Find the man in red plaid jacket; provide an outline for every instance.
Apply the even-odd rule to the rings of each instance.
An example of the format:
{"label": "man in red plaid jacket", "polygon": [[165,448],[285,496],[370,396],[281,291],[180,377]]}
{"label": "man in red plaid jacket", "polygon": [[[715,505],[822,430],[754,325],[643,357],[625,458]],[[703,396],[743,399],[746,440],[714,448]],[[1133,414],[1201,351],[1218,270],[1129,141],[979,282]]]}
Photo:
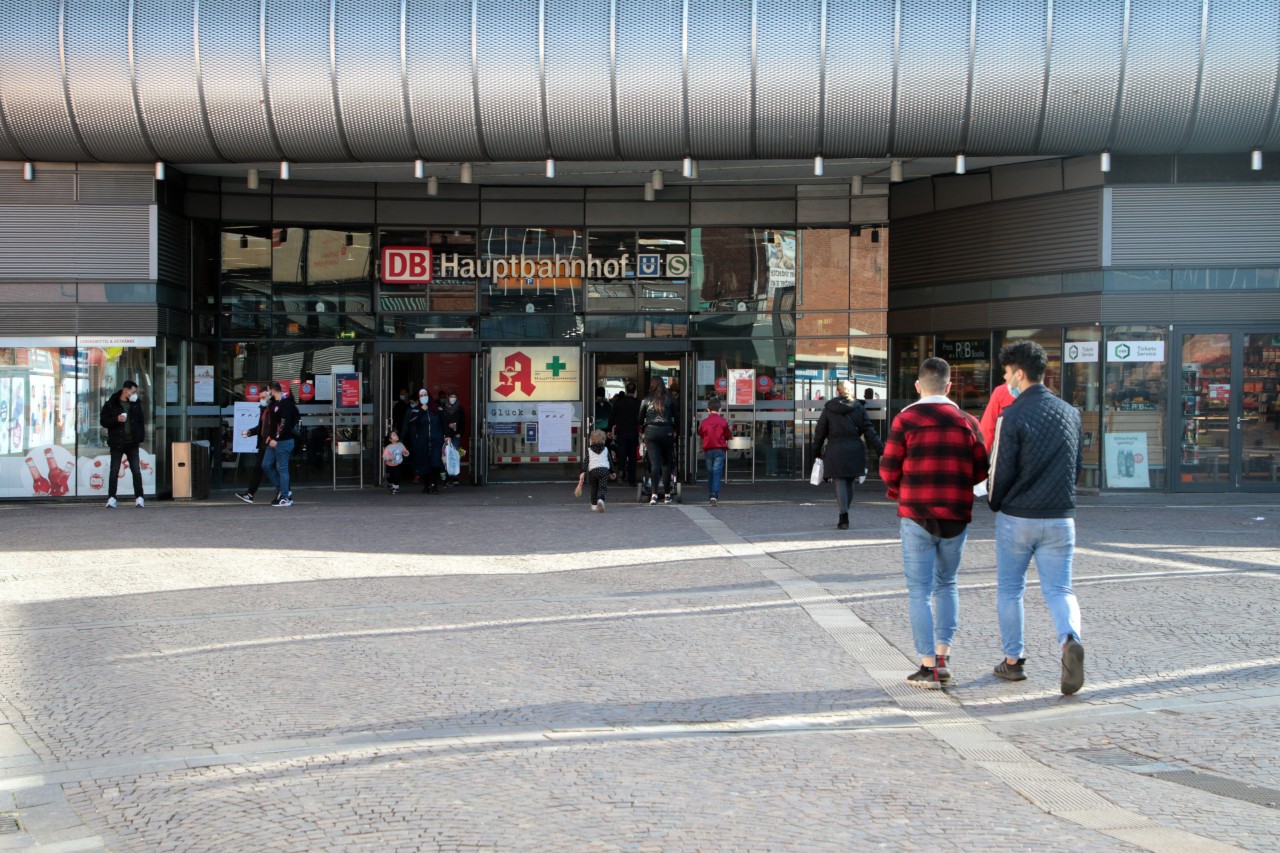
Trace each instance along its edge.
{"label": "man in red plaid jacket", "polygon": [[880,474],[887,486],[887,497],[898,501],[904,570],[909,594],[909,610],[915,647],[921,659],[921,668],[907,677],[909,682],[921,687],[940,688],[950,679],[948,660],[958,624],[959,607],[957,574],[972,513],[973,487],[987,478],[988,456],[978,422],[946,397],[951,388],[949,363],[939,358],[929,358],[922,363],[915,386],[921,398],[895,416],[880,462]]}

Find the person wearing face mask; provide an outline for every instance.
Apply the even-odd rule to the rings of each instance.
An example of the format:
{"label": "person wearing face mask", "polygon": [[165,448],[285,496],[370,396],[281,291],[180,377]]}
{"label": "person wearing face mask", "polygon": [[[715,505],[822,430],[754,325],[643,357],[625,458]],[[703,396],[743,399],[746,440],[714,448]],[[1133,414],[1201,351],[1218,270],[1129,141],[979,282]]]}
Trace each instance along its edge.
{"label": "person wearing face mask", "polygon": [[[440,415],[444,439],[452,443],[455,449],[462,450],[462,435],[465,424],[465,414],[455,391],[449,391]],[[458,485],[459,479],[457,475],[447,477],[446,485],[450,487]]]}
{"label": "person wearing face mask", "polygon": [[131,380],[125,380],[120,391],[111,395],[103,405],[100,415],[100,426],[107,431],[107,442],[110,449],[110,472],[108,476],[108,495],[107,508],[116,508],[116,496],[122,457],[127,461],[131,471],[136,507],[145,507],[139,451],[139,447],[145,436],[144,412],[139,400],[137,384]]}
{"label": "person wearing face mask", "polygon": [[287,507],[293,504],[292,498],[289,463],[295,444],[295,433],[301,414],[279,381],[271,381],[268,386],[271,398],[267,409],[269,413],[267,446],[264,454],[263,467],[269,479],[277,489],[277,495],[271,505],[277,507]]}
{"label": "person wearing face mask", "polygon": [[263,461],[267,446],[267,440],[270,434],[269,429],[270,413],[267,406],[273,401],[269,393],[264,392],[260,395],[259,402],[260,409],[259,422],[255,427],[242,431],[242,437],[257,436],[257,454],[255,463],[252,470],[247,488],[244,492],[236,493],[236,497],[246,503],[250,504],[254,503],[254,496],[260,485],[263,472]]}
{"label": "person wearing face mask", "polygon": [[443,436],[439,414],[431,404],[431,399],[425,388],[419,391],[420,405],[408,413],[400,436],[409,449],[415,472],[421,479],[424,493],[438,493],[438,485],[442,468]]}

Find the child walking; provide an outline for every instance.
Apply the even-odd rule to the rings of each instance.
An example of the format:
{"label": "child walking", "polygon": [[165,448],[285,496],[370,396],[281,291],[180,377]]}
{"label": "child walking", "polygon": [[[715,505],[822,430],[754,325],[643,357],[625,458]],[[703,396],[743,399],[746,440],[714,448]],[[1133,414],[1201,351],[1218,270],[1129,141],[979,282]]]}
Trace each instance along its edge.
{"label": "child walking", "polygon": [[582,462],[582,472],[579,477],[576,493],[580,495],[585,478],[589,477],[591,486],[591,511],[605,512],[605,500],[608,482],[616,476],[614,470],[613,449],[609,446],[607,436],[602,430],[596,429],[589,434],[588,452]]}
{"label": "child walking", "polygon": [[386,443],[382,455],[385,465],[387,483],[391,485],[392,495],[399,493],[405,459],[410,455],[408,450],[401,442],[397,431],[393,429],[386,435]]}

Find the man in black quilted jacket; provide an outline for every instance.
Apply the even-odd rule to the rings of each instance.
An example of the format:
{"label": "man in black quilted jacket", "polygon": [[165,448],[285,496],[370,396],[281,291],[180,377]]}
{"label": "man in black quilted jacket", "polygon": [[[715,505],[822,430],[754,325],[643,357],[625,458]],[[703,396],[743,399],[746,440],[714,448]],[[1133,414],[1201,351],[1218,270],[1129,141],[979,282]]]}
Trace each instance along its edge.
{"label": "man in black quilted jacket", "polygon": [[1042,593],[1053,620],[1062,655],[1061,692],[1067,695],[1077,692],[1084,682],[1084,650],[1080,640],[1080,610],[1071,586],[1075,535],[1076,484],[1082,467],[1081,421],[1078,410],[1053,394],[1042,382],[1048,359],[1042,346],[1026,339],[1006,346],[999,355],[1006,383],[1014,399],[998,419],[992,446],[988,503],[996,513],[997,609],[1005,659],[994,668],[996,676],[1011,681],[1024,681],[1024,596],[1028,566],[1034,556]]}

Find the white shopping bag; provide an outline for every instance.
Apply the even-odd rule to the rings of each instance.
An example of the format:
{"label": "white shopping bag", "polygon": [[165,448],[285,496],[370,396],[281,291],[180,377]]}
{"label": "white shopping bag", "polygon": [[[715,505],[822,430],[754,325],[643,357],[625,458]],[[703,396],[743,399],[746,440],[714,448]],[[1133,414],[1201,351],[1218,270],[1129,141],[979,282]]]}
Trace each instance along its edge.
{"label": "white shopping bag", "polygon": [[812,485],[819,485],[823,482],[824,476],[824,466],[822,458],[815,458],[813,464],[809,480]]}

